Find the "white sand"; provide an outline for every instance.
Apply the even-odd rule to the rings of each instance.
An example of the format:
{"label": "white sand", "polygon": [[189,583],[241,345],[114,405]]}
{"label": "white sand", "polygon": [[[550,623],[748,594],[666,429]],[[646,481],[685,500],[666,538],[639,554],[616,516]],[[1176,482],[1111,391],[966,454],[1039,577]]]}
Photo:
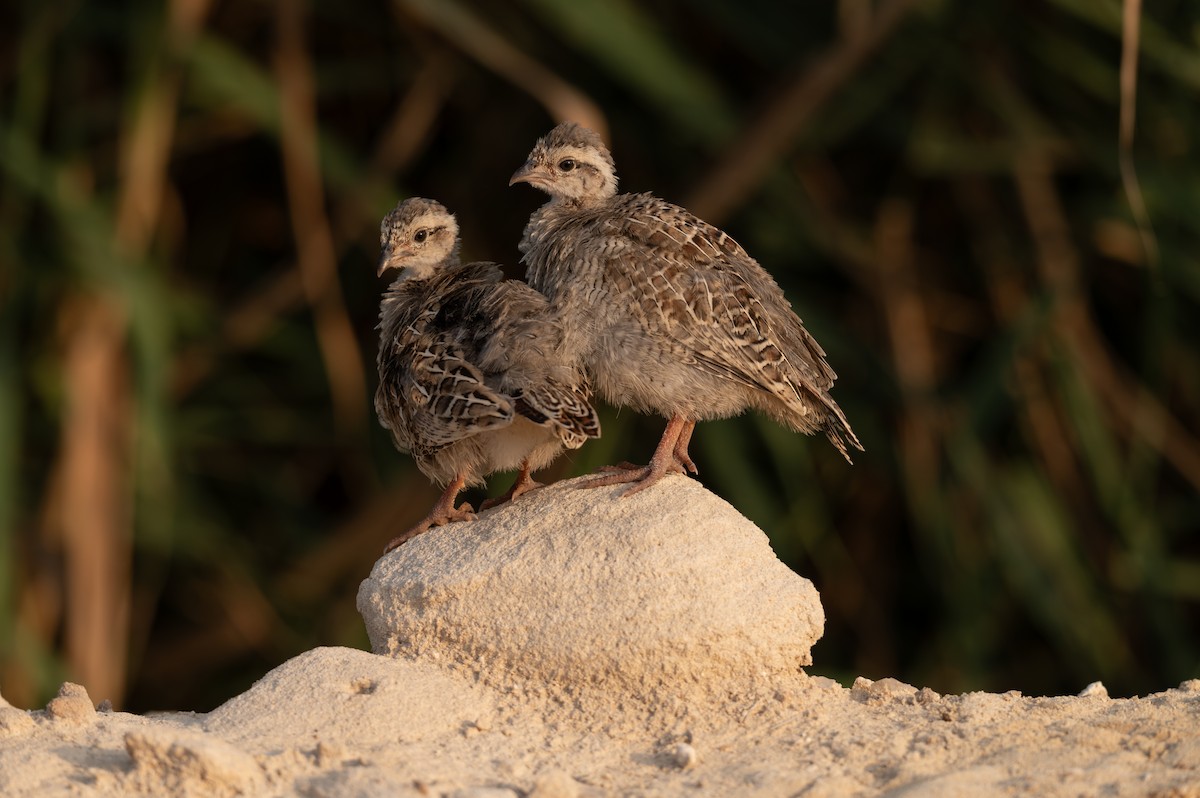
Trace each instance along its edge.
{"label": "white sand", "polygon": [[618,502],[619,488],[583,492],[561,483],[465,524],[432,531],[381,560],[360,589],[359,602],[376,654],[341,648],[316,649],[285,663],[212,713],[151,716],[96,711],[83,689],[70,684],[43,710],[25,712],[0,701],[0,796],[161,795],[450,796],[491,798],[624,795],[909,796],[1007,795],[1200,797],[1200,679],[1145,698],[1110,700],[1099,686],[1083,697],[1029,698],[1013,693],[942,696],[888,679],[847,688],[800,671],[821,631],[823,616],[812,585],[776,561],[761,531],[691,480],[673,478],[652,490]]}

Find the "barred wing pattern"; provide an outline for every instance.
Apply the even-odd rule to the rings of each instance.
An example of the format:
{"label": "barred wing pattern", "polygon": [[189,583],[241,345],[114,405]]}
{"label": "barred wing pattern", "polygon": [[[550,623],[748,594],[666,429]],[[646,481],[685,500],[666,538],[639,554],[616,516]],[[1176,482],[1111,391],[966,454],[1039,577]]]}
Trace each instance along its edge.
{"label": "barred wing pattern", "polygon": [[831,441],[846,456],[846,444],[862,449],[839,407],[827,393],[837,376],[824,360],[824,351],[804,328],[776,282],[734,239],[684,209],[645,193],[619,197],[600,227],[600,239],[593,251],[602,253],[605,278],[621,294],[631,298],[632,308],[649,335],[662,336],[676,344],[686,362],[715,375],[766,391],[803,416],[814,410],[814,401],[833,417],[824,429]]}
{"label": "barred wing pattern", "polygon": [[451,335],[432,326],[441,309],[441,302],[427,306],[410,324],[395,331],[389,350],[382,349],[380,355],[380,382],[375,401],[377,413],[382,423],[392,431],[398,447],[403,451],[410,451],[419,459],[429,458],[450,444],[485,430],[510,425],[514,415],[513,402],[486,384],[484,374],[467,359]]}
{"label": "barred wing pattern", "polygon": [[403,283],[385,299],[381,325],[382,335],[391,337],[391,344],[380,349],[379,362],[380,383],[375,405],[382,424],[391,430],[398,447],[426,460],[450,444],[476,434],[509,425],[518,414],[543,426],[552,427],[565,445],[577,449],[587,438],[600,436],[599,423],[582,376],[565,369],[562,373],[578,377],[574,385],[548,375],[552,368],[553,344],[546,298],[524,284],[505,280],[498,264],[480,263],[453,266],[413,287]]}
{"label": "barred wing pattern", "polygon": [[566,386],[552,380],[548,380],[542,384],[530,387],[519,392],[515,404],[516,412],[536,423],[545,425],[551,423],[559,427],[559,435],[566,447],[577,450],[587,439],[600,437],[600,426],[597,414],[589,402],[589,398],[585,390],[577,386]]}

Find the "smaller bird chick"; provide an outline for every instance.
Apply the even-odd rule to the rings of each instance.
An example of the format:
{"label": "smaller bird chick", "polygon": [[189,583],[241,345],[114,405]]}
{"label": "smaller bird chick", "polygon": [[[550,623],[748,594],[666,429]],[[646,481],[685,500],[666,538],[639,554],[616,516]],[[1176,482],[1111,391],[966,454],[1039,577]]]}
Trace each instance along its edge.
{"label": "smaller bird chick", "polygon": [[400,272],[383,296],[380,312],[379,384],[375,397],[376,414],[400,451],[411,453],[420,471],[446,490],[424,519],[388,543],[385,553],[434,526],[475,518],[471,504],[454,505],[463,487],[483,485],[486,476],[497,471],[520,470],[511,491],[483,507],[514,499],[537,486],[530,473],[551,463],[565,448],[578,448],[588,439],[600,436],[600,426],[583,373],[560,358],[562,333],[545,297],[522,282],[505,279],[499,265],[490,262],[460,263],[457,219],[442,205],[430,199],[412,198],[399,203],[382,221],[378,275],[395,268]]}

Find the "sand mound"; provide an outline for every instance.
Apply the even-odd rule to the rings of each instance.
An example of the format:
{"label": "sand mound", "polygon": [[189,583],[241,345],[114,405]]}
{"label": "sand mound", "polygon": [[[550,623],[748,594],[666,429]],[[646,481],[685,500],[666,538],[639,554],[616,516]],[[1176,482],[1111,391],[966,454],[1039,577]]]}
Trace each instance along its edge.
{"label": "sand mound", "polygon": [[858,680],[851,689],[799,671],[821,629],[821,612],[810,584],[779,566],[760,532],[690,480],[673,479],[626,501],[560,484],[471,522],[426,534],[379,562],[358,596],[375,648],[393,657],[340,648],[316,648],[272,670],[250,689],[207,715],[183,713],[145,717],[96,709],[83,687],[68,684],[43,710],[23,711],[0,701],[0,795],[8,796],[86,795],[270,796],[445,796],[449,798],[590,798],[612,795],[894,796],[1108,795],[1200,798],[1200,679],[1145,698],[1112,700],[1100,684],[1075,697],[1045,698],[977,693],[947,697],[890,679]]}
{"label": "sand mound", "polygon": [[[272,737],[277,729],[290,728],[296,743],[306,740],[312,745],[333,744],[361,751],[394,744],[402,737],[414,740],[461,732],[463,724],[493,712],[486,693],[430,664],[387,660],[366,652],[343,648],[319,648],[301,655],[272,670],[247,691],[222,705],[207,716],[201,728],[241,746]],[[398,736],[388,719],[402,719],[406,730]],[[313,703],[312,696],[321,696],[323,700]],[[366,717],[382,722],[363,722]]]}
{"label": "sand mound", "polygon": [[491,684],[532,680],[568,691],[591,686],[620,692],[627,698],[662,698],[665,693],[726,694],[731,684],[743,685],[797,674],[823,630],[824,616],[815,588],[776,559],[765,534],[728,505],[692,480],[674,476],[656,489],[616,500],[622,489],[581,490],[571,481],[538,491],[471,524],[447,526],[428,532],[381,559],[360,588],[358,601],[375,653],[418,659],[436,658],[473,667]]}

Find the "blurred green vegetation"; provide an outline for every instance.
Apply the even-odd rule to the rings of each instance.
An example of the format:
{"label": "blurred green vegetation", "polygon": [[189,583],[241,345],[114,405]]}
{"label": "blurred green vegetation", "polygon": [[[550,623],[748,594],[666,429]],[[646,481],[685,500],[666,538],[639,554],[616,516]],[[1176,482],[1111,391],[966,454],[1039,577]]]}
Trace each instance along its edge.
{"label": "blurred green vegetation", "polygon": [[[452,0],[103,3],[13,0],[1,14],[0,51],[0,681],[5,697],[21,707],[42,703],[65,677],[132,709],[209,709],[288,657],[317,644],[366,645],[353,596],[387,539],[426,511],[437,494],[373,420],[377,222],[398,197],[435,196],[460,216],[466,256],[506,261],[519,276],[515,245],[541,194],[505,185],[537,137],[568,115],[608,133],[626,190],[653,190],[728,229],[776,276],[841,376],[834,392],[868,450],[851,469],[823,439],[798,437],[757,416],[700,425],[693,446],[704,483],[769,532],[780,557],[819,586],[829,620],[814,670],[841,678],[892,676],[947,692],[977,689],[1070,693],[1099,678],[1116,694],[1146,693],[1200,674],[1200,5],[1164,0],[1131,17],[1117,0],[983,1],[843,0],[825,4],[708,0]],[[605,437],[554,466],[552,478],[650,454],[663,421],[605,410]],[[1131,20],[1140,21],[1140,47],[1122,95],[1122,38]],[[1118,120],[1136,99],[1134,137],[1122,141]]]}

